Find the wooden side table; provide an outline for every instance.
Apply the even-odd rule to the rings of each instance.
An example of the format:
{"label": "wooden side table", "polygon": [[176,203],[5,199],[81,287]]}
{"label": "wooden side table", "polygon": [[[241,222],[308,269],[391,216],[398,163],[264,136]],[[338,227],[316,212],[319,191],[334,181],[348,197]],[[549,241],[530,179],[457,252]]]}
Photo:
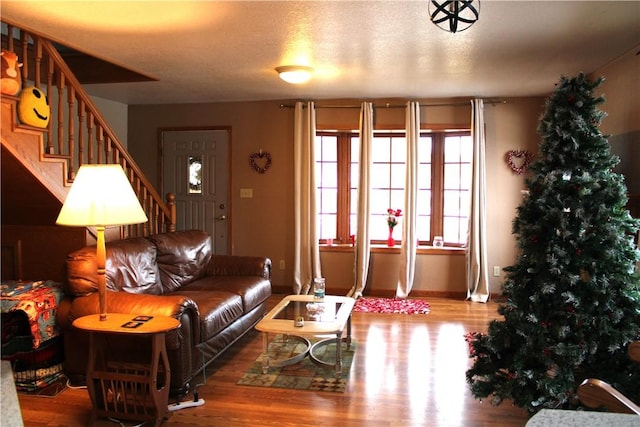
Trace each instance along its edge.
{"label": "wooden side table", "polygon": [[[73,321],[73,326],[90,333],[90,345],[87,372],[87,385],[93,408],[90,425],[94,424],[99,417],[118,417],[130,420],[155,420],[155,426],[159,426],[164,418],[168,418],[172,414],[168,410],[168,398],[170,383],[170,369],[165,344],[165,332],[178,328],[179,320],[165,316],[137,316],[132,314],[108,313],[106,321],[101,321],[98,314],[81,317]],[[150,359],[147,364],[129,360],[116,360],[109,354],[108,341],[124,335],[137,336],[143,341],[150,342]],[[143,348],[141,342],[140,353]]]}

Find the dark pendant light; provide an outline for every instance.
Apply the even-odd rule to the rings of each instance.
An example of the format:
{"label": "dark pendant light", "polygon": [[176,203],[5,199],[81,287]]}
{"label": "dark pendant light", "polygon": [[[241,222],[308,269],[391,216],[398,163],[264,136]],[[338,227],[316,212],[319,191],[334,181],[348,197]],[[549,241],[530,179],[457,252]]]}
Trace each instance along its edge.
{"label": "dark pendant light", "polygon": [[443,1],[429,0],[429,12],[431,21],[437,26],[442,29],[449,32],[454,33],[465,30],[475,23],[479,18],[480,0],[455,0]]}

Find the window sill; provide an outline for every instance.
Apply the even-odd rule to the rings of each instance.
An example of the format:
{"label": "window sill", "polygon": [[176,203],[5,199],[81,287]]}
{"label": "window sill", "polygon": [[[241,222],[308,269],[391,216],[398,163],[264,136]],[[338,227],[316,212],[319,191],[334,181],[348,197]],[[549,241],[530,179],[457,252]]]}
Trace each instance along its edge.
{"label": "window sill", "polygon": [[[430,246],[419,246],[417,249],[417,254],[426,255],[455,255],[457,256],[466,254],[466,248],[452,247],[448,247],[438,248]],[[320,252],[344,252],[349,253],[355,250],[351,244],[335,244],[333,245],[320,245]],[[386,245],[377,245],[375,244],[370,246],[371,252],[374,253],[387,253],[392,254],[401,252],[401,246],[397,245],[393,247],[389,247]]]}

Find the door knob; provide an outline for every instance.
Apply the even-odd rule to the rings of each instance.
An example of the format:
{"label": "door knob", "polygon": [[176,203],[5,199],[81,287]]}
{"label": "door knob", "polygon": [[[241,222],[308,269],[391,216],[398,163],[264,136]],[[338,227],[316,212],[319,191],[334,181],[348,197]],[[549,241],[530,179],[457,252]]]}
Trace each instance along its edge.
{"label": "door knob", "polygon": [[217,217],[216,220],[220,220],[220,221],[228,219],[227,218],[227,216],[225,215],[221,215]]}

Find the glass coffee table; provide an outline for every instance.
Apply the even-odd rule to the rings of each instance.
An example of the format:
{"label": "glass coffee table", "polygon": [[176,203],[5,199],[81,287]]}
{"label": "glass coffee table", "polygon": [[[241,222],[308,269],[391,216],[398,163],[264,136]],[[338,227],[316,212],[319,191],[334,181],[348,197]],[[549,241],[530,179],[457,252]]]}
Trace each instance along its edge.
{"label": "glass coffee table", "polygon": [[[263,333],[263,363],[262,370],[265,375],[271,366],[279,367],[296,363],[303,359],[308,354],[314,362],[334,368],[336,378],[342,377],[342,342],[346,343],[348,349],[351,344],[351,315],[355,300],[349,297],[327,295],[321,300],[315,300],[313,295],[289,295],[284,298],[261,320],[256,324],[256,329]],[[306,343],[306,350],[288,359],[271,360],[269,353],[269,334],[280,334],[286,337]],[[336,342],[335,363],[323,361],[315,355],[317,348]],[[322,337],[330,336],[312,345],[306,337]],[[342,336],[346,327],[346,337]]]}

